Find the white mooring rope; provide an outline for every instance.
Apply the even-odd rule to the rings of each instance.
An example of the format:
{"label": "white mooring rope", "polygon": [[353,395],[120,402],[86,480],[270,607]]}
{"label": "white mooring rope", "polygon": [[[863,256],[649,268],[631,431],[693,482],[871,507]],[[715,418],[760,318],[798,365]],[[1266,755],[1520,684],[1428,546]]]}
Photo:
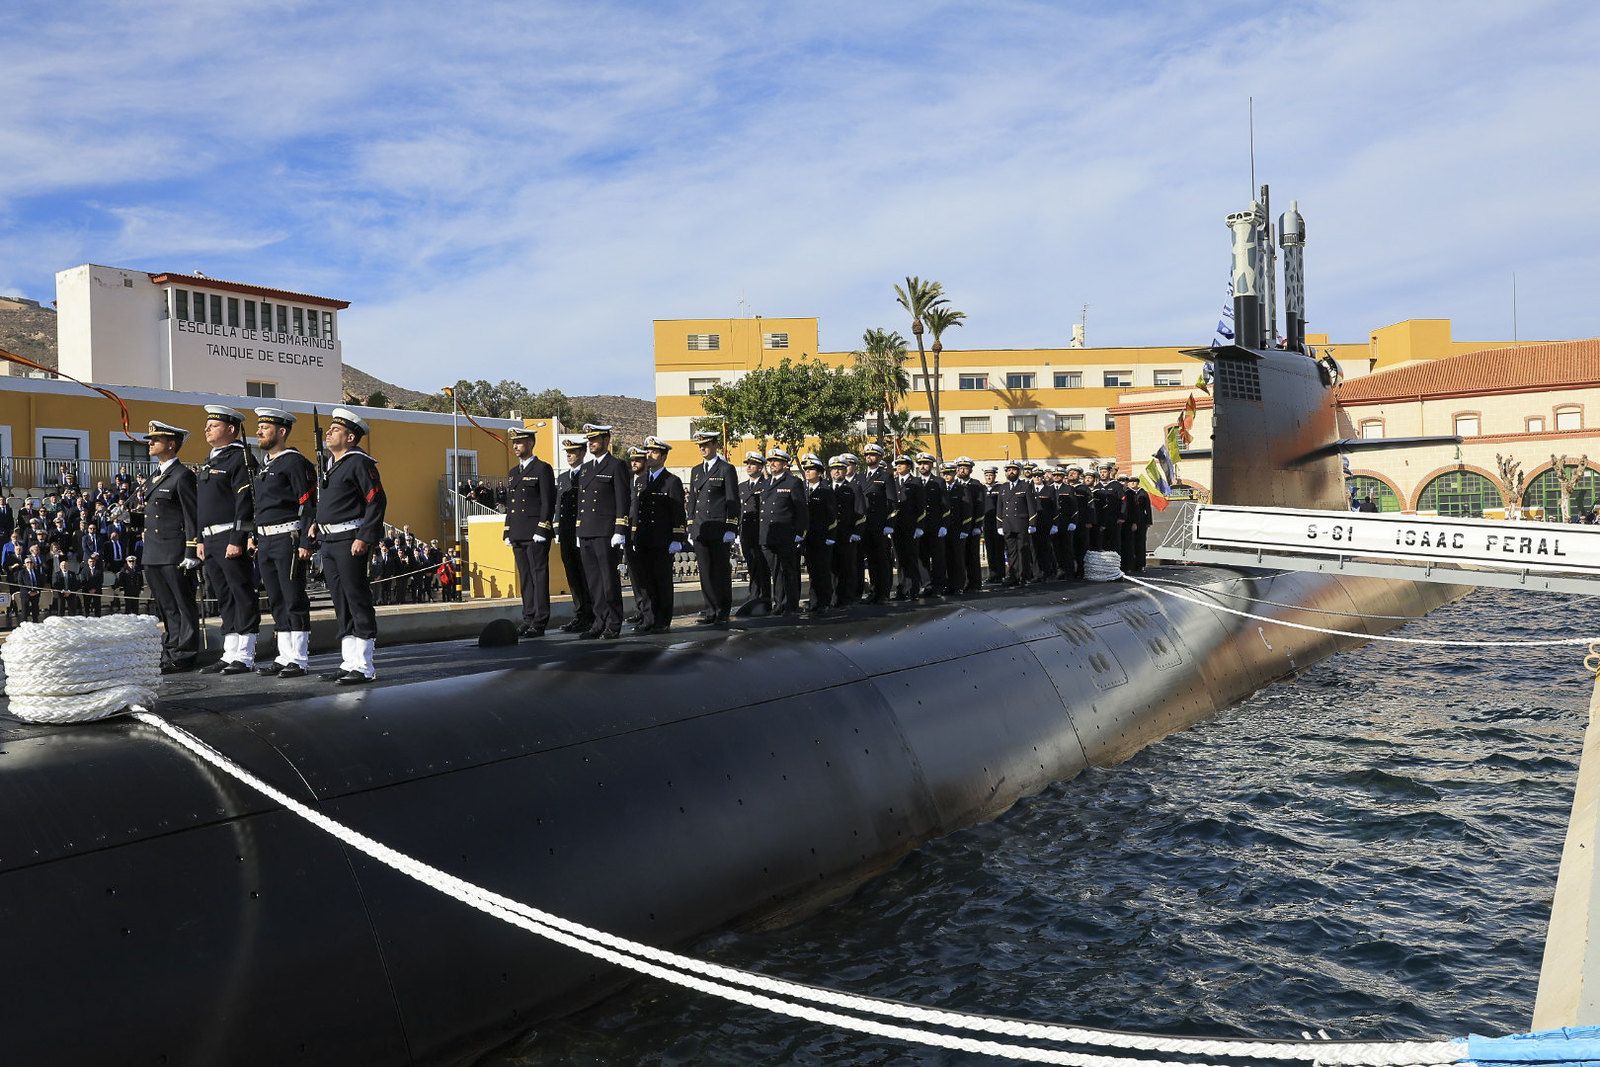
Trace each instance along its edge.
{"label": "white mooring rope", "polygon": [[1085,580],[1093,582],[1107,582],[1116,581],[1123,577],[1120,555],[1112,551],[1090,551],[1085,554],[1084,569]]}
{"label": "white mooring rope", "polygon": [[148,704],[155,700],[159,678],[161,630],[154,616],[120,615],[101,618],[53,617],[42,623],[24,623],[5,640],[0,652],[6,671],[6,690],[12,714],[25,721],[40,723],[84,722],[113,715],[132,704]]}

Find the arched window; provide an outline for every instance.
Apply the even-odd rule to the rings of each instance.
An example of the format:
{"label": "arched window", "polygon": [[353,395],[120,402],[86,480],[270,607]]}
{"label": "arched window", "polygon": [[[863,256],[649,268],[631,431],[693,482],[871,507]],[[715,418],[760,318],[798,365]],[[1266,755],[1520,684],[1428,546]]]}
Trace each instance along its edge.
{"label": "arched window", "polygon": [[1450,471],[1436,477],[1425,486],[1419,498],[1418,513],[1434,513],[1447,517],[1481,517],[1485,510],[1500,507],[1502,503],[1499,492],[1487,477],[1472,471]]}
{"label": "arched window", "polygon": [[[1561,517],[1560,503],[1561,493],[1555,470],[1551,469],[1543,472],[1529,484],[1525,491],[1522,502],[1524,507],[1542,507],[1546,520],[1559,521]],[[1600,477],[1593,468],[1588,468],[1570,495],[1570,516],[1579,516],[1595,504],[1600,486]]]}
{"label": "arched window", "polygon": [[1384,420],[1380,418],[1362,420],[1359,426],[1359,436],[1364,439],[1382,439],[1385,435],[1385,427]]}
{"label": "arched window", "polygon": [[1362,502],[1369,494],[1377,505],[1380,512],[1397,512],[1401,510],[1401,502],[1397,494],[1382,480],[1371,476],[1357,475],[1347,478],[1347,489],[1357,503]]}

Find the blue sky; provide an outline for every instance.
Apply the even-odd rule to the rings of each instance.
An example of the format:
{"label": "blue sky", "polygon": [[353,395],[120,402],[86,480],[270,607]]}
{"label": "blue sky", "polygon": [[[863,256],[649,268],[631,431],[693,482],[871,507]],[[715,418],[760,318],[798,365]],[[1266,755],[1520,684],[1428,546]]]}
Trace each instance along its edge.
{"label": "blue sky", "polygon": [[738,314],[819,315],[824,348],[851,348],[867,326],[905,327],[890,285],[910,273],[939,279],[969,317],[953,348],[1062,345],[1084,303],[1092,345],[1207,343],[1228,277],[1225,215],[1250,199],[1245,99],[1255,96],[1258,179],[1272,183],[1275,210],[1298,198],[1307,219],[1309,328],[1348,341],[1403,317],[1450,317],[1462,338],[1509,338],[1512,271],[1517,272],[1522,338],[1600,335],[1600,62],[1600,4],[1542,2],[905,4],[186,3],[25,3],[11,6],[0,48],[0,291],[51,300],[54,271],[85,261],[207,274],[346,298],[345,360],[403,385],[428,389],[459,376],[520,379],[531,386],[651,396],[651,319]]}

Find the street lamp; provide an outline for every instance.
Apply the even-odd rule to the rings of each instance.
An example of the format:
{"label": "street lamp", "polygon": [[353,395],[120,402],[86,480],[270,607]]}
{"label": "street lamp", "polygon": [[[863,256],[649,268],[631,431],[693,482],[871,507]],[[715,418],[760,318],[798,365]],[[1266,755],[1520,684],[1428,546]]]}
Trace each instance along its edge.
{"label": "street lamp", "polygon": [[449,489],[453,503],[454,523],[452,534],[454,540],[459,543],[461,539],[461,523],[460,506],[461,502],[459,468],[459,455],[458,406],[456,402],[453,388],[448,386],[441,389],[442,394],[450,399],[452,410],[452,469]]}

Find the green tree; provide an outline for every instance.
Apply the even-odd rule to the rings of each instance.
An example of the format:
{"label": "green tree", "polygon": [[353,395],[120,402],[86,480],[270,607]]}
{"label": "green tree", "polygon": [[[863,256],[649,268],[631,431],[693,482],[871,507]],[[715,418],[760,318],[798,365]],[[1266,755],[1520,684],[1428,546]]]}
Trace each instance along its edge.
{"label": "green tree", "polygon": [[879,445],[885,442],[887,417],[895,411],[899,401],[909,389],[909,380],[904,370],[904,363],[908,354],[905,339],[895,331],[873,328],[864,332],[862,349],[852,353],[856,368],[865,378],[875,393],[870,410],[876,411],[876,437]]}
{"label": "green tree", "polygon": [[[943,350],[942,335],[948,329],[962,326],[966,317],[965,313],[942,304],[929,308],[925,315],[925,324],[932,337],[933,369],[933,382],[942,384],[941,355]],[[932,407],[931,412],[936,444],[936,452],[943,463],[940,407],[937,402]],[[933,395],[937,401],[938,393],[936,389]]]}
{"label": "green tree", "polygon": [[803,451],[807,438],[829,441],[849,438],[856,424],[876,400],[876,390],[864,375],[855,370],[834,369],[815,359],[792,360],[786,357],[777,365],[755,369],[733,383],[720,383],[700,397],[708,416],[697,424],[722,429],[732,438],[747,438],[774,439],[795,455]]}
{"label": "green tree", "polygon": [[909,411],[902,410],[891,413],[888,417],[887,424],[888,440],[892,446],[891,451],[895,456],[927,450],[927,446],[925,441],[916,436],[916,415]]}
{"label": "green tree", "polygon": [[387,396],[382,390],[374,390],[366,399],[365,406],[375,408],[385,408],[389,407],[389,401]]}
{"label": "green tree", "polygon": [[929,311],[946,303],[941,283],[934,281],[924,281],[915,276],[908,276],[904,287],[895,285],[897,302],[912,316],[911,328],[917,343],[935,442],[935,454],[942,464],[942,436],[940,430],[937,384],[931,375],[924,343],[924,324]]}

